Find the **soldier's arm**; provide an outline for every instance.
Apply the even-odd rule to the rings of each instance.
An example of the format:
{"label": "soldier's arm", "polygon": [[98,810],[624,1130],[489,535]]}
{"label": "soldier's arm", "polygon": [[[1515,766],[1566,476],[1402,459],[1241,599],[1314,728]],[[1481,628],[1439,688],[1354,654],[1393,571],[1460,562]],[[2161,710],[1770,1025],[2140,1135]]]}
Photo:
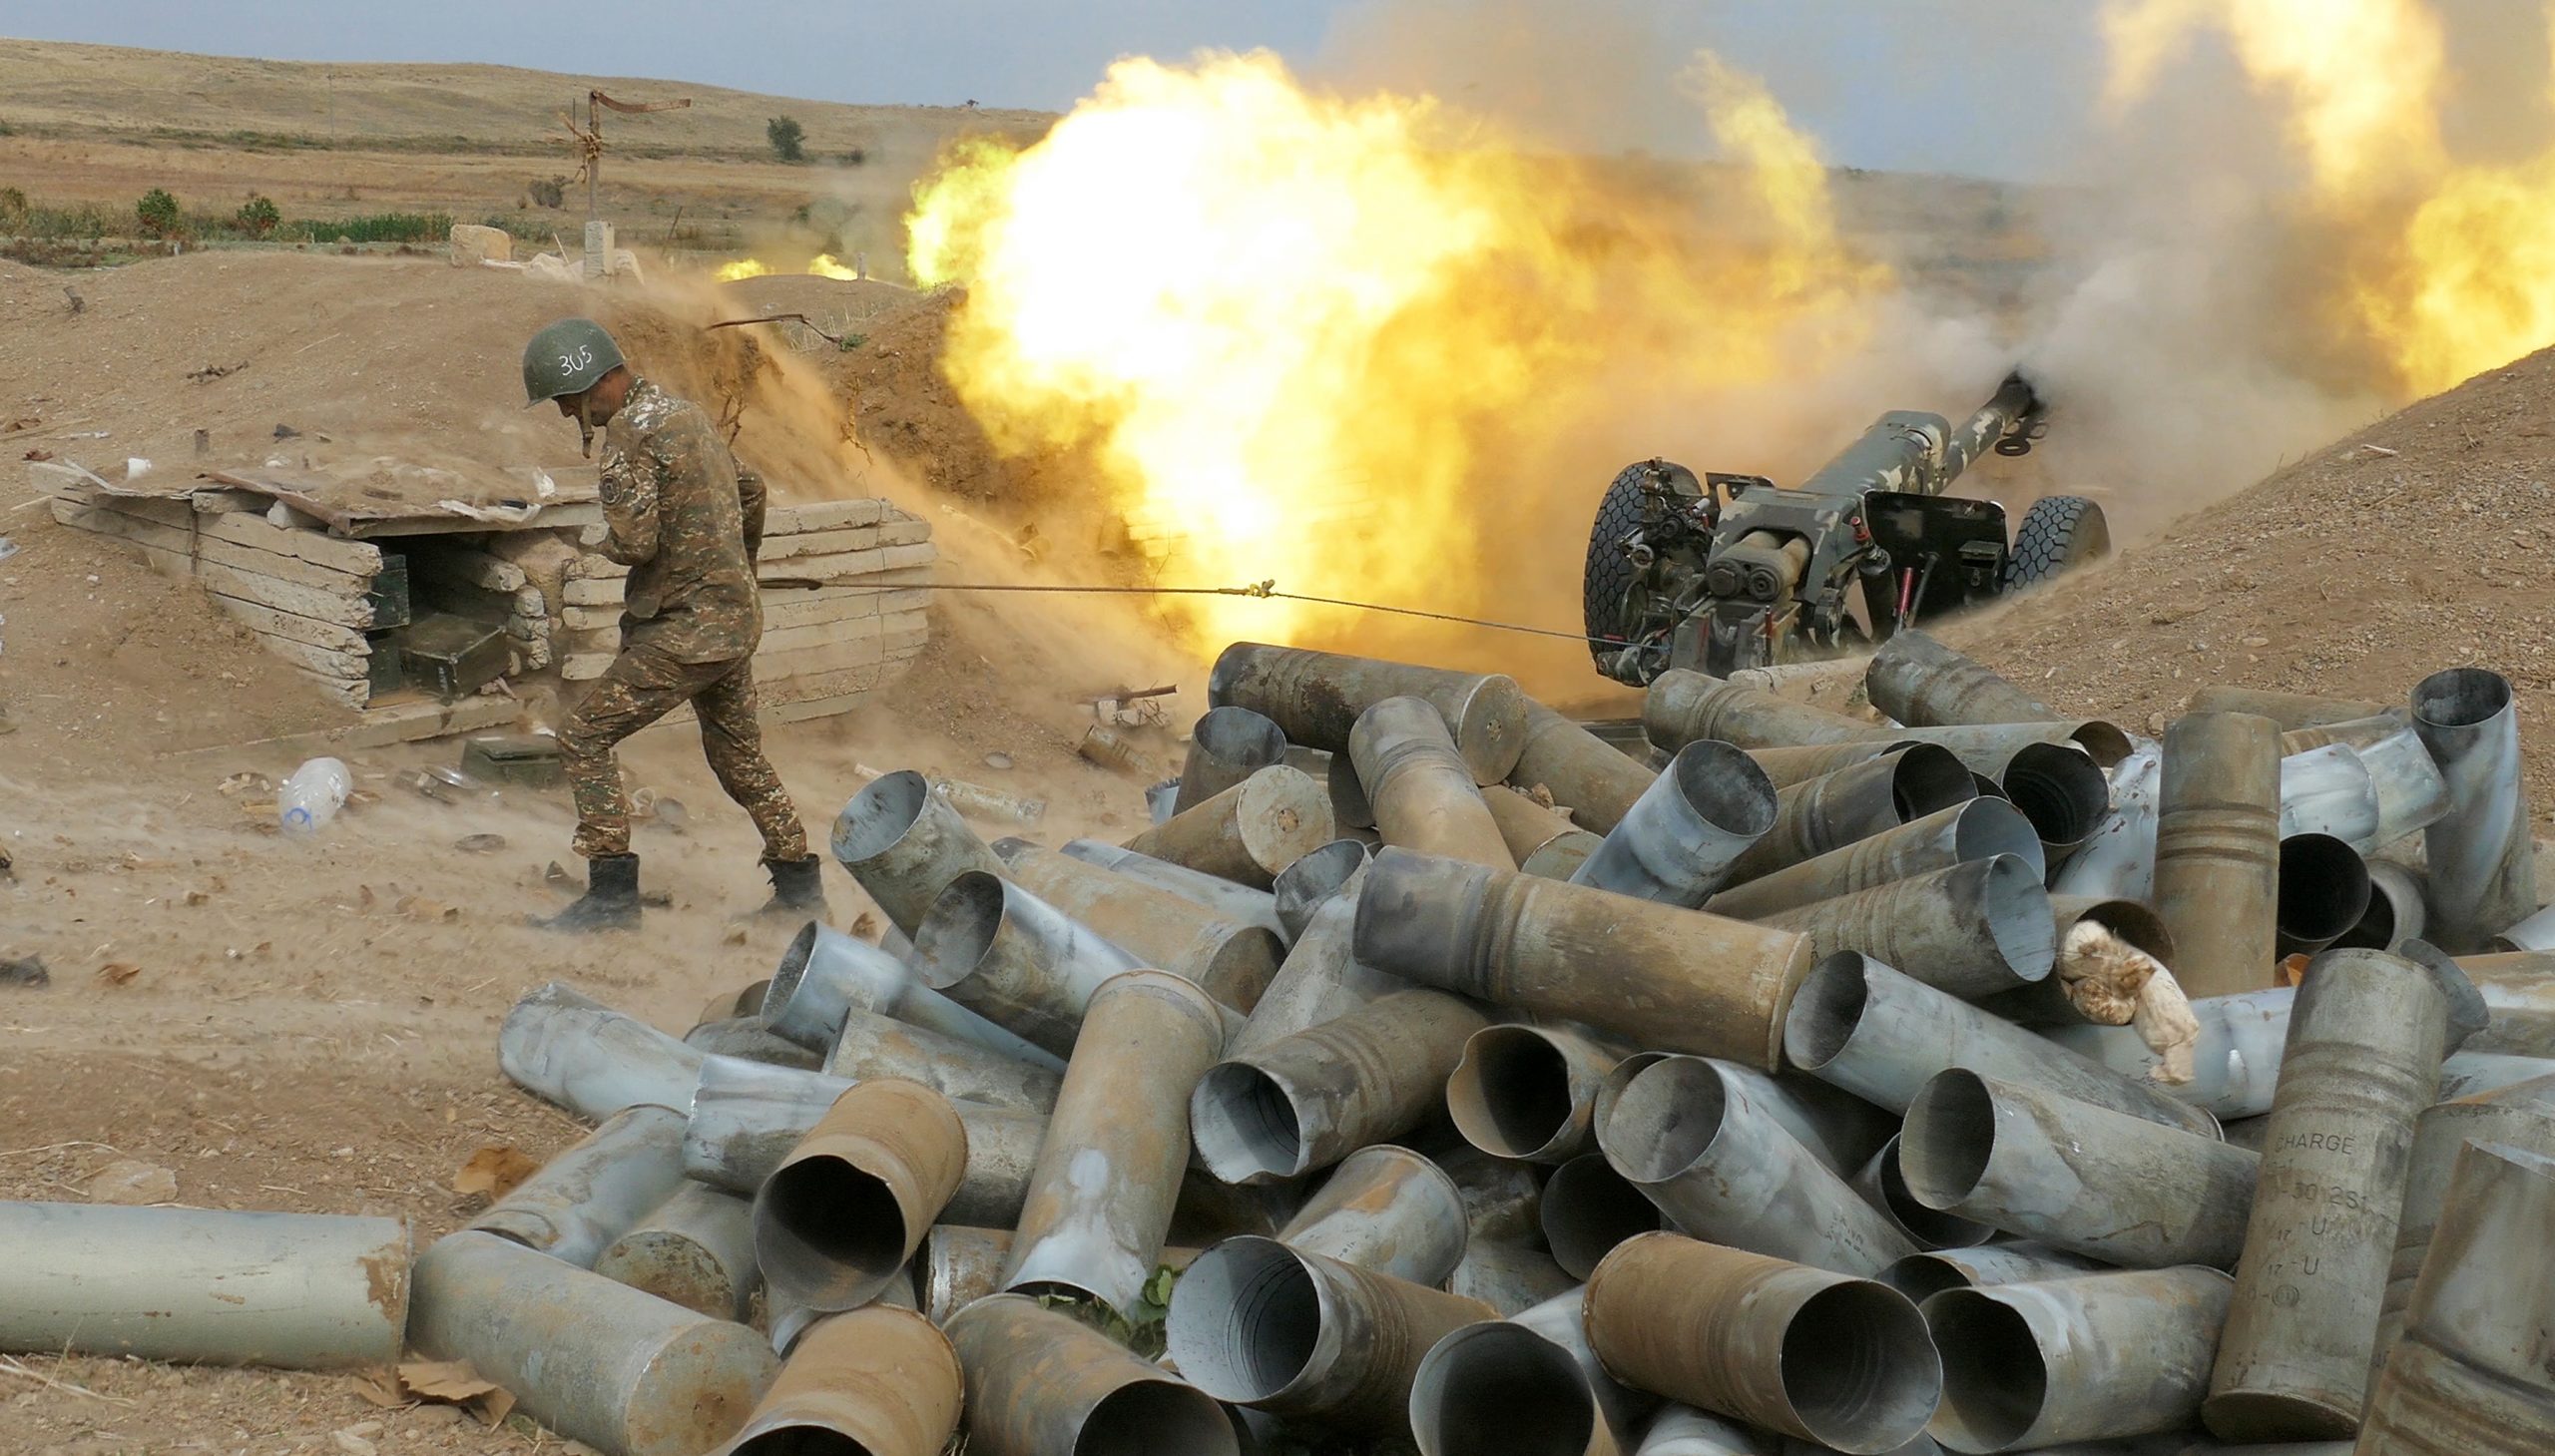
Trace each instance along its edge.
{"label": "soldier's arm", "polygon": [[601,470],[601,500],[609,533],[600,550],[609,559],[624,566],[636,566],[655,558],[659,540],[660,464],[645,440],[625,442],[608,435]]}
{"label": "soldier's arm", "polygon": [[750,559],[758,559],[766,519],[767,495],[765,483],[758,472],[736,461],[736,477],[743,521],[745,545]]}

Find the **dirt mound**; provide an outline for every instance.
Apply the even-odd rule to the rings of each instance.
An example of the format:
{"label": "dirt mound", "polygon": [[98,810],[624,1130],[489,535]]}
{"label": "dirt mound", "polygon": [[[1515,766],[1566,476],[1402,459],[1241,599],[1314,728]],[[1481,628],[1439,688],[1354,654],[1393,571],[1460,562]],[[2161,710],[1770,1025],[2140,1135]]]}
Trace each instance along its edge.
{"label": "dirt mound", "polygon": [[[54,525],[20,461],[51,456],[121,479],[136,458],[175,487],[208,468],[325,480],[366,496],[523,497],[536,470],[574,494],[592,485],[593,463],[578,459],[576,431],[550,411],[523,408],[518,361],[524,338],[560,315],[589,311],[615,330],[637,367],[739,423],[739,453],[764,468],[784,500],[878,493],[843,444],[842,364],[818,354],[809,369],[779,367],[788,342],[770,328],[703,329],[714,317],[819,310],[860,327],[918,305],[917,295],[889,284],[781,276],[724,290],[696,279],[600,291],[427,259],[261,250],[200,253],[69,275],[1,261],[0,532],[21,550],[0,568],[0,704],[19,727],[14,753],[108,755],[295,732],[340,719],[193,589],[157,577],[123,547]],[[873,360],[901,397],[926,387],[892,375],[933,363],[924,352]]]}
{"label": "dirt mound", "polygon": [[[756,373],[757,330],[702,330],[714,318],[752,315],[709,285],[679,281],[602,291],[550,283],[502,269],[450,268],[442,258],[348,257],[301,251],[204,252],[71,276],[12,265],[0,271],[0,326],[13,342],[0,364],[0,421],[34,419],[23,439],[100,469],[147,457],[163,468],[256,470],[275,460],[297,469],[360,473],[379,460],[434,467],[495,487],[539,467],[561,480],[591,481],[591,463],[578,459],[576,433],[549,411],[524,409],[519,364],[524,339],[564,314],[588,312],[616,331],[636,368],[708,403],[720,401]],[[816,497],[843,494],[841,480],[811,478],[812,464],[749,429],[738,446],[751,461],[768,444],[787,475],[777,482]],[[866,316],[908,294],[892,286],[813,279],[838,310]]]}
{"label": "dirt mound", "polygon": [[2517,692],[2534,801],[2542,813],[2555,805],[2555,601],[2546,581],[2545,552],[2555,541],[2555,438],[2545,422],[2555,403],[2555,351],[2547,351],[2405,409],[2131,548],[2110,564],[1990,616],[1946,627],[1945,637],[2063,708],[2109,714],[2144,731],[2157,731],[2199,684],[2215,683],[2397,702],[2426,675],[2450,666],[2483,665],[2509,676]]}
{"label": "dirt mound", "polygon": [[878,319],[860,347],[843,355],[842,383],[853,398],[862,439],[895,457],[915,477],[940,490],[976,500],[1025,506],[1070,505],[1076,495],[1086,495],[1093,476],[1090,462],[1065,453],[1007,454],[988,436],[949,381],[942,364],[950,329],[967,299],[963,288],[945,287],[918,295],[912,304]]}
{"label": "dirt mound", "polygon": [[916,306],[927,296],[899,284],[873,279],[838,279],[810,273],[770,273],[725,283],[724,292],[734,303],[738,317],[793,312],[802,312],[832,333],[856,332]]}
{"label": "dirt mound", "polygon": [[1000,499],[1014,495],[1007,466],[948,381],[940,365],[951,317],[964,298],[963,290],[947,289],[928,294],[923,302],[880,324],[845,364],[845,380],[856,401],[857,418],[864,438],[911,466],[925,482],[937,488],[979,499]]}
{"label": "dirt mound", "polygon": [[0,565],[0,761],[18,767],[99,771],[139,753],[206,742],[240,742],[321,728],[345,721],[345,713],[301,686],[249,629],[221,613],[195,584],[158,575],[122,544],[56,525],[13,473],[0,477],[0,535],[19,549]]}

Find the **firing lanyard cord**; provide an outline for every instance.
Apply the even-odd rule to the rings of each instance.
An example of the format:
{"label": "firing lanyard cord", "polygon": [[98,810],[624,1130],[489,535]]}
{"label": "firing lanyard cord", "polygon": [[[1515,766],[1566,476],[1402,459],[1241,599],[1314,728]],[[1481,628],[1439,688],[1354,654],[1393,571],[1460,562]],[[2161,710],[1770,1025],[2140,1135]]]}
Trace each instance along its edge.
{"label": "firing lanyard cord", "polygon": [[1235,587],[1164,587],[932,583],[925,589],[946,592],[992,592],[1106,595],[1173,595],[1224,596],[1278,600],[1412,617],[1577,642],[1611,642],[1615,640],[1444,613],[1278,591],[1273,581]]}

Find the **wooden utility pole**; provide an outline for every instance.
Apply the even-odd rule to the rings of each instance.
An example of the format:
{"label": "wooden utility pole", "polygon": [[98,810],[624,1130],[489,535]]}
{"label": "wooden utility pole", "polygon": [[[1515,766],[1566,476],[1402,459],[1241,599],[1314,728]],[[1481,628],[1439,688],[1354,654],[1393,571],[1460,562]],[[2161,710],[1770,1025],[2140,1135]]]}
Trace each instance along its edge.
{"label": "wooden utility pole", "polygon": [[596,89],[588,92],[585,127],[580,128],[575,119],[573,101],[565,123],[578,144],[581,161],[588,186],[588,223],[599,221],[599,174],[604,145],[600,122],[601,111],[607,109],[625,114],[645,114],[687,109],[693,104],[690,98],[644,103],[634,103],[617,100]]}

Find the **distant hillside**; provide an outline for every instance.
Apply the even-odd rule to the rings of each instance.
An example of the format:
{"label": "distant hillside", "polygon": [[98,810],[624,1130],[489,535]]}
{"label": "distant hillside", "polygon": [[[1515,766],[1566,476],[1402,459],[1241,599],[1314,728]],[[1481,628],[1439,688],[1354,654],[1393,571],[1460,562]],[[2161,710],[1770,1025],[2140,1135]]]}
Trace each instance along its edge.
{"label": "distant hillside", "polygon": [[811,158],[911,144],[918,134],[995,131],[1036,136],[1055,120],[1049,114],[1014,110],[861,106],[776,97],[675,81],[577,75],[479,64],[331,64],[267,61],[96,45],[0,39],[0,125],[32,135],[146,137],[394,150],[556,152],[560,114],[595,88],[629,102],[691,97],[688,110],[640,117],[605,116],[606,135],[616,151],[631,155],[767,156],[766,122],[783,113],[800,121]]}

